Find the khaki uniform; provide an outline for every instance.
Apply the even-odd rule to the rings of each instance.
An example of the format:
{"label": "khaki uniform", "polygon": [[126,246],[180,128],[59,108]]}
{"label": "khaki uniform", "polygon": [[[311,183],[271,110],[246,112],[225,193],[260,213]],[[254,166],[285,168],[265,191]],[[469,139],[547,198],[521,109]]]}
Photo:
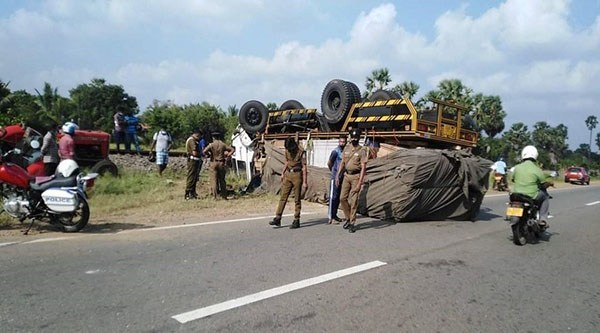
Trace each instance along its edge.
{"label": "khaki uniform", "polygon": [[281,191],[280,200],[275,214],[276,218],[281,218],[289,196],[293,188],[294,191],[295,207],[294,219],[299,219],[301,212],[301,194],[303,182],[302,168],[306,166],[306,156],[305,152],[302,148],[298,147],[295,157],[286,150],[285,155],[288,169],[285,173],[281,186]]}
{"label": "khaki uniform", "polygon": [[198,141],[195,137],[191,136],[186,140],[187,164],[186,191],[186,197],[197,197],[196,187],[198,179],[198,173],[199,169],[198,166],[200,162],[200,153],[198,150]]}
{"label": "khaki uniform", "polygon": [[347,145],[342,153],[342,158],[345,168],[345,172],[341,188],[340,199],[340,205],[346,218],[350,224],[354,224],[356,220],[356,216],[358,205],[359,192],[351,193],[352,189],[357,187],[359,181],[361,169],[361,164],[368,162],[368,155],[365,147],[360,146],[354,147],[352,144]]}
{"label": "khaki uniform", "polygon": [[211,164],[210,167],[211,170],[210,179],[212,195],[216,198],[219,194],[222,198],[226,198],[227,194],[225,177],[226,173],[225,162],[226,159],[225,152],[233,152],[233,148],[227,145],[220,140],[216,139],[204,149],[204,153],[210,153]]}

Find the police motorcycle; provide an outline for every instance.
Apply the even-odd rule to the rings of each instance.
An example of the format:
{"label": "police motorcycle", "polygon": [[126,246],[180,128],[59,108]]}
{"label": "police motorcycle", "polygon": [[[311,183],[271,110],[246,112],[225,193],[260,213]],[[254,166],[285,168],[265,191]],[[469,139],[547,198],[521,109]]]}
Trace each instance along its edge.
{"label": "police motorcycle", "polygon": [[[24,234],[27,234],[36,220],[44,220],[56,226],[64,232],[78,232],[87,225],[90,215],[87,192],[94,185],[94,181],[98,174],[94,173],[87,174],[81,173],[78,165],[75,161],[68,159],[60,162],[54,175],[47,177],[36,177],[29,174],[23,167],[6,161],[10,160],[9,156],[14,154],[18,155],[22,153],[20,149],[15,148],[1,155],[0,160],[0,213],[5,212],[10,216],[18,219],[22,223],[27,219],[32,220]],[[33,140],[30,144],[33,149],[39,149],[39,141]]]}

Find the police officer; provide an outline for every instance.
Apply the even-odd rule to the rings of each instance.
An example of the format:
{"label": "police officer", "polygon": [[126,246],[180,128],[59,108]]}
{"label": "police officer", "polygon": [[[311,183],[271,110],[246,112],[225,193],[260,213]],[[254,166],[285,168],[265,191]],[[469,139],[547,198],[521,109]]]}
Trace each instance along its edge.
{"label": "police officer", "polygon": [[211,188],[212,194],[215,199],[220,195],[223,199],[227,199],[227,193],[225,177],[226,172],[225,165],[226,160],[235,153],[235,149],[227,145],[222,141],[220,132],[213,132],[212,135],[213,141],[203,149],[203,154],[210,156],[211,164]]}
{"label": "police officer", "polygon": [[274,226],[281,226],[281,217],[290,194],[294,189],[295,209],[294,220],[290,227],[292,229],[300,228],[301,199],[302,189],[307,187],[307,173],[306,156],[305,152],[296,142],[293,137],[285,139],[285,157],[286,161],[281,174],[281,194],[279,203],[273,220],[268,224]]}
{"label": "police officer", "polygon": [[186,150],[188,159],[187,162],[187,174],[185,200],[193,199],[197,199],[198,197],[196,190],[196,187],[198,179],[198,173],[199,169],[198,166],[200,162],[200,152],[198,149],[198,141],[200,138],[200,133],[201,133],[199,129],[194,129],[193,133],[186,141]]}
{"label": "police officer", "polygon": [[340,197],[340,205],[345,215],[346,221],[343,227],[353,234],[356,230],[356,216],[358,204],[359,193],[363,184],[364,178],[366,171],[366,164],[368,160],[368,155],[365,147],[361,147],[359,144],[361,133],[360,129],[355,128],[350,131],[350,136],[351,144],[346,146],[342,153],[342,160],[337,173],[336,181],[339,185],[339,180],[342,172],[345,172],[342,183]]}

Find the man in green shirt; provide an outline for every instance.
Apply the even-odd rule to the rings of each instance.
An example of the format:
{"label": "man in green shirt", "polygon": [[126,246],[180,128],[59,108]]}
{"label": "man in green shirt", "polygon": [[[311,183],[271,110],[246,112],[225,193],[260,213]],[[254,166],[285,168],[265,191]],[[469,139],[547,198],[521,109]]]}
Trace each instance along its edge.
{"label": "man in green shirt", "polygon": [[521,157],[523,161],[515,167],[512,176],[512,180],[514,183],[513,192],[523,194],[531,198],[539,205],[540,221],[540,225],[547,225],[549,206],[549,196],[545,189],[548,187],[554,185],[552,181],[548,181],[541,168],[536,163],[538,156],[538,151],[534,146],[530,145],[522,149]]}

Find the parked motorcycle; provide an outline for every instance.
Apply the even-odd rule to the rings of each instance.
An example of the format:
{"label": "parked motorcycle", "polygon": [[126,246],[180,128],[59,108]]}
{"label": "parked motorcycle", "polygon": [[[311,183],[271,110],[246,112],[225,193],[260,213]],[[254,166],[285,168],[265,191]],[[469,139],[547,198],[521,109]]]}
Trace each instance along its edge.
{"label": "parked motorcycle", "polygon": [[540,225],[539,207],[535,201],[528,196],[520,193],[510,193],[510,202],[506,211],[506,216],[512,229],[514,244],[521,246],[534,239],[539,239],[548,226],[544,225]]}
{"label": "parked motorcycle", "polygon": [[55,175],[48,177],[34,177],[20,166],[6,161],[9,155],[22,153],[19,149],[13,149],[2,155],[0,161],[0,199],[2,204],[0,213],[4,212],[22,222],[29,218],[31,222],[25,233],[26,235],[36,220],[46,220],[52,224],[58,226],[63,232],[78,232],[86,226],[89,220],[90,212],[86,191],[94,185],[94,180],[99,175],[94,173],[88,174],[80,173],[78,164],[72,160],[63,160],[59,164]]}

